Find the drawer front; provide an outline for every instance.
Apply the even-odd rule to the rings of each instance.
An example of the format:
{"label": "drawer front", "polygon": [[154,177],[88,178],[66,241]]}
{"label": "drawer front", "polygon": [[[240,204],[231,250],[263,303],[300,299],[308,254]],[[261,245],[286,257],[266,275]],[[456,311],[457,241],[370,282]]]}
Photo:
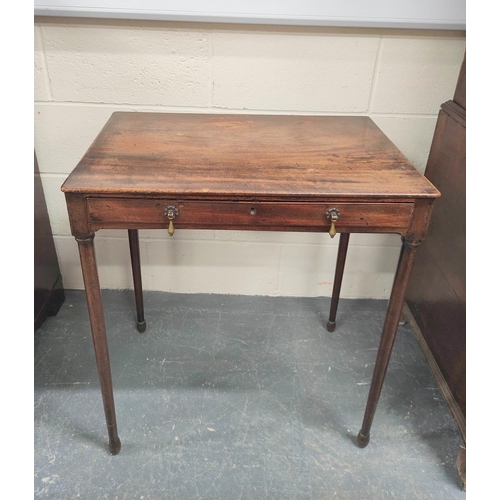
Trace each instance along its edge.
{"label": "drawer front", "polygon": [[169,222],[164,209],[169,206],[177,207],[178,213],[174,220],[175,228],[209,229],[228,229],[328,231],[331,224],[326,217],[326,211],[334,207],[341,213],[335,225],[339,232],[394,232],[403,234],[409,225],[413,210],[413,203],[312,203],[252,202],[184,201],[156,199],[89,198],[87,202],[91,226],[95,229],[104,228],[152,228],[168,226]]}

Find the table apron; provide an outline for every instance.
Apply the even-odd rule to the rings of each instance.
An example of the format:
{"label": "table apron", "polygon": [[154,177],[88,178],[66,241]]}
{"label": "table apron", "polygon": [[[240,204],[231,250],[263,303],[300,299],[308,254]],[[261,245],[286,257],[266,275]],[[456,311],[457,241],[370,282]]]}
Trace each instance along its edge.
{"label": "table apron", "polygon": [[406,234],[413,215],[414,203],[396,203],[311,202],[190,201],[162,198],[112,198],[88,197],[87,204],[89,223],[92,230],[107,228],[138,228],[151,229],[168,227],[169,220],[165,212],[167,207],[174,207],[179,211],[174,220],[175,227],[179,229],[217,229],[322,232],[329,230],[331,223],[325,215],[329,209],[336,208],[340,213],[335,225],[338,232],[379,232]]}

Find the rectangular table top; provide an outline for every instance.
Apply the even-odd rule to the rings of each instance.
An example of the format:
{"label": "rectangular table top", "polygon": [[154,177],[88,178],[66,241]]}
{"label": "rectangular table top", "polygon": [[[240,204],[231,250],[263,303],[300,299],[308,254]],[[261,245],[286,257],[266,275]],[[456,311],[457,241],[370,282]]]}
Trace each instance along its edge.
{"label": "rectangular table top", "polygon": [[158,196],[196,198],[212,195],[220,199],[236,199],[240,197],[273,200],[350,198],[397,199],[436,198],[440,193],[411,163],[367,116],[317,116],[229,115],[166,113],[115,112],[62,186],[63,192],[102,195]]}

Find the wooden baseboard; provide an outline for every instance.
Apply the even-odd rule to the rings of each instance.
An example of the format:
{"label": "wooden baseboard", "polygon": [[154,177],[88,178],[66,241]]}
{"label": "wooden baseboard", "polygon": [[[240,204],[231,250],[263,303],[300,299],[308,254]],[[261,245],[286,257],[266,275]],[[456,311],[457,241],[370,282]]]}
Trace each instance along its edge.
{"label": "wooden baseboard", "polygon": [[424,354],[434,376],[443,395],[459,428],[459,429],[465,444],[466,440],[466,420],[464,415],[458,404],[454,398],[450,389],[439,367],[436,362],[428,345],[424,338],[422,333],[408,306],[405,301],[403,312],[404,317],[412,329]]}

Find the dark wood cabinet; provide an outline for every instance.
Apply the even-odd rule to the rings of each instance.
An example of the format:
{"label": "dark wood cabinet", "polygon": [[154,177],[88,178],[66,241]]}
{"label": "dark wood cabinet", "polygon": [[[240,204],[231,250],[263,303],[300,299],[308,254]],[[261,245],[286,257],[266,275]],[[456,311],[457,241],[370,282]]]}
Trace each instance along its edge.
{"label": "dark wood cabinet", "polygon": [[406,312],[453,413],[465,441],[466,391],[466,150],[466,91],[466,63],[464,59],[453,100],[446,101],[441,107],[425,173],[426,177],[440,190],[442,197],[436,201],[426,240],[422,244],[416,258],[406,295]]}
{"label": "dark wood cabinet", "polygon": [[41,325],[47,316],[56,314],[64,301],[64,290],[52,233],[37,161],[35,153],[34,164],[34,326],[35,330]]}

